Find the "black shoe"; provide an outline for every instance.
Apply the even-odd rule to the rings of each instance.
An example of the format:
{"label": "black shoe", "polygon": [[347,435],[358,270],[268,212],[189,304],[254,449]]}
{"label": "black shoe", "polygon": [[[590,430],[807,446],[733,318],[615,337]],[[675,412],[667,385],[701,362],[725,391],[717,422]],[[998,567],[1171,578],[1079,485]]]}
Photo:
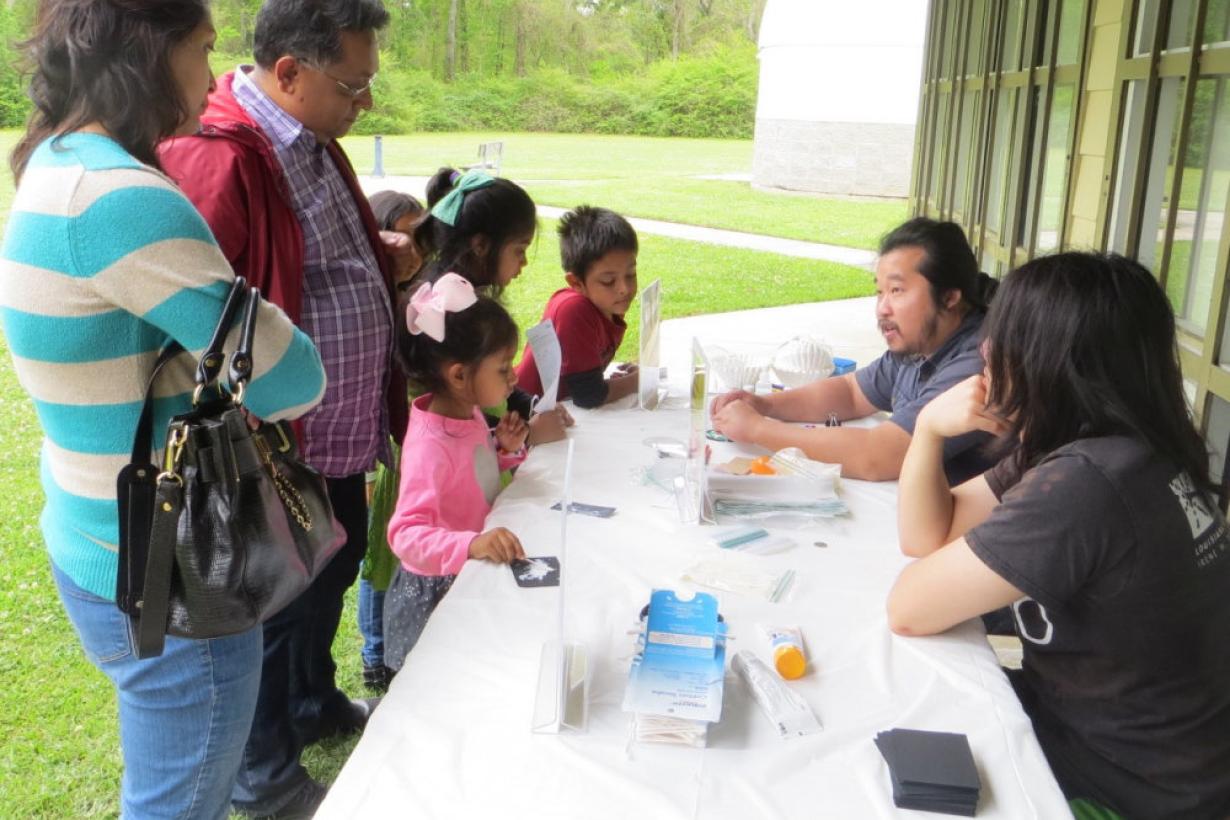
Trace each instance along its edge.
{"label": "black shoe", "polygon": [[327,794],[327,787],[309,778],[291,797],[288,802],[275,812],[267,814],[248,814],[240,811],[240,815],[256,820],[307,820],[314,816]]}
{"label": "black shoe", "polygon": [[322,717],[318,739],[324,739],[336,736],[346,736],[360,732],[364,729],[372,712],[380,702],[380,698],[346,700],[345,705]]}
{"label": "black shoe", "polygon": [[382,694],[386,693],[393,676],[393,671],[388,667],[382,664],[374,666],[369,666],[365,665],[363,671],[363,680],[365,688],[371,691]]}

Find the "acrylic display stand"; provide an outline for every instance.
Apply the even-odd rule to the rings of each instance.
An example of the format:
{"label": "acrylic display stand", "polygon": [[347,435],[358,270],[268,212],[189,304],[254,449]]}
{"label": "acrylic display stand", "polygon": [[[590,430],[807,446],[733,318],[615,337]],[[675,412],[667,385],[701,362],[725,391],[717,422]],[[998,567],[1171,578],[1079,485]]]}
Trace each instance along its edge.
{"label": "acrylic display stand", "polygon": [[589,673],[586,649],[583,644],[566,641],[566,593],[568,580],[567,541],[567,522],[572,501],[571,482],[575,440],[569,440],[564,473],[563,495],[560,503],[561,529],[559,555],[560,571],[556,634],[555,638],[544,643],[542,648],[531,728],[534,733],[553,734],[585,731],[587,718]]}
{"label": "acrylic display stand", "polygon": [[638,399],[640,410],[652,410],[658,407],[662,399],[660,366],[661,352],[661,280],[656,280],[640,293],[640,326],[638,372]]}

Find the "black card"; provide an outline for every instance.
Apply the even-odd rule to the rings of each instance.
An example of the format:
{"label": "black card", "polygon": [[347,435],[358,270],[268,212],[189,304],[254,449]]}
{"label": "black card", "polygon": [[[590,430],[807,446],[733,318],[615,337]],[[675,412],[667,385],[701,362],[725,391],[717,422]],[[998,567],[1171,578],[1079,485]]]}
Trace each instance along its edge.
{"label": "black card", "polygon": [[558,586],[560,582],[560,568],[559,559],[554,556],[542,556],[513,560],[509,565],[517,584],[522,587],[543,587]]}
{"label": "black card", "polygon": [[889,761],[897,780],[909,791],[909,786],[940,786],[952,789],[977,792],[980,788],[980,781],[967,738],[964,734],[898,729],[892,731],[890,744],[893,756]]}
{"label": "black card", "polygon": [[[602,518],[609,518],[615,514],[617,508],[607,506],[593,505],[577,502],[571,502],[569,506],[569,511],[574,514],[579,514]],[[556,510],[561,510],[561,502],[557,502],[549,509]]]}

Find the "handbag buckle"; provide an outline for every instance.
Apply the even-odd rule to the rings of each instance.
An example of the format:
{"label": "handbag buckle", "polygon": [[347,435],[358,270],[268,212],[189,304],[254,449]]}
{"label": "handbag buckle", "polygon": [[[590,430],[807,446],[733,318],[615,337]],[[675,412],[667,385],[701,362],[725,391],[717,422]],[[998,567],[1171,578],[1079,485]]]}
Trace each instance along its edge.
{"label": "handbag buckle", "polygon": [[163,471],[157,477],[157,481],[170,480],[182,486],[184,482],[178,472],[182,456],[183,450],[187,440],[187,427],[182,423],[174,423],[170,428],[164,458],[164,464]]}

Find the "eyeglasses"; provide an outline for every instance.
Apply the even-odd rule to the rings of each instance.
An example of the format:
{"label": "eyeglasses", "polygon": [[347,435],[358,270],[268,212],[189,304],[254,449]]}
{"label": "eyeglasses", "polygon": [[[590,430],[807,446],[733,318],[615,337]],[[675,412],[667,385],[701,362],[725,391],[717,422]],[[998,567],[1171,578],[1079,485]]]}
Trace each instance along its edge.
{"label": "eyeglasses", "polygon": [[304,64],[322,74],[329,79],[333,80],[342,92],[352,99],[356,99],[366,94],[370,94],[377,77],[374,73],[369,80],[362,86],[354,86],[339,79],[322,68],[311,63],[304,62]]}

